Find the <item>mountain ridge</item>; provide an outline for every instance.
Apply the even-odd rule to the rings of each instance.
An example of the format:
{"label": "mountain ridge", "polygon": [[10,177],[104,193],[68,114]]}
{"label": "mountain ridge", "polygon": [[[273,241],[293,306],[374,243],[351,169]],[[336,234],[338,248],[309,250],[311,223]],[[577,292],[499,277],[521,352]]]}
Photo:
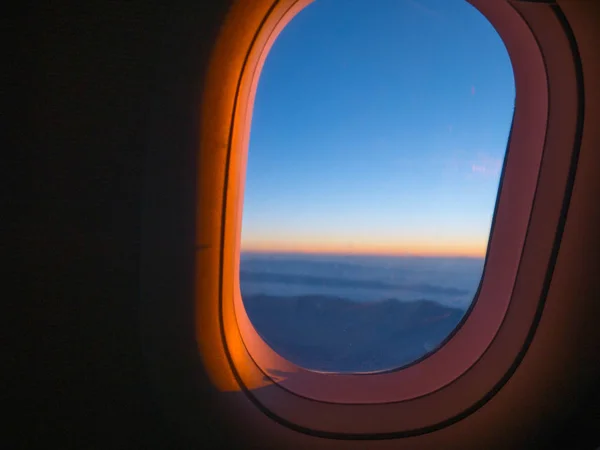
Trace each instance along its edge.
{"label": "mountain ridge", "polygon": [[328,371],[355,372],[386,370],[406,365],[435,349],[456,327],[465,314],[464,310],[444,305],[430,299],[420,299],[405,301],[390,298],[367,302],[360,302],[341,297],[322,295],[304,295],[283,297],[263,294],[243,296],[245,308],[256,330],[271,347],[283,357],[307,369]]}

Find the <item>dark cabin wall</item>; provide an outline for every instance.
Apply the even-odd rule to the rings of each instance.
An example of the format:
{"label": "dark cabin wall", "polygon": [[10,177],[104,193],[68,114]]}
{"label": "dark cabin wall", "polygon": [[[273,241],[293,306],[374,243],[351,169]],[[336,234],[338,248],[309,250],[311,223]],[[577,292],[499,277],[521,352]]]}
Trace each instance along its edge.
{"label": "dark cabin wall", "polygon": [[[17,448],[170,448],[186,447],[163,415],[145,370],[140,337],[140,254],[142,203],[148,128],[158,116],[164,125],[164,136],[173,148],[170,160],[164,162],[172,176],[171,189],[164,192],[164,220],[172,216],[194,217],[194,199],[180,195],[182,187],[194,183],[195,121],[201,82],[196,76],[207,62],[209,50],[229,1],[187,2],[169,6],[169,2],[38,2],[12,22],[12,41],[27,64],[18,73],[18,85],[24,88],[29,125],[18,134],[21,150],[32,150],[16,158],[17,166],[13,171],[13,202],[20,208],[13,222],[21,245],[17,257],[28,271],[20,283],[27,291],[27,324],[15,332],[15,372],[9,397],[19,405],[20,412],[15,418],[18,434]],[[193,234],[193,221],[188,225],[179,224],[178,242],[163,242],[166,248],[181,249]],[[164,276],[179,277],[186,286],[185,275],[174,268]],[[198,421],[218,433],[215,423]]]}

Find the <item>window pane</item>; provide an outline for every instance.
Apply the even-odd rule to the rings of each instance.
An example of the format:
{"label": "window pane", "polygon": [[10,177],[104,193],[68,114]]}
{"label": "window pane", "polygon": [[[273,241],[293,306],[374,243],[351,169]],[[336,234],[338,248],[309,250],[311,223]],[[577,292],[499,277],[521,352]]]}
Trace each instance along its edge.
{"label": "window pane", "polygon": [[512,66],[500,37],[484,16],[464,0],[317,0],[298,14],[279,36],[267,58],[258,87],[252,122],[244,201],[240,279],[243,301],[254,327],[280,355],[308,369],[346,372],[384,370],[408,364],[436,349],[463,318],[475,296],[481,278],[500,177],[512,120],[515,93]]}

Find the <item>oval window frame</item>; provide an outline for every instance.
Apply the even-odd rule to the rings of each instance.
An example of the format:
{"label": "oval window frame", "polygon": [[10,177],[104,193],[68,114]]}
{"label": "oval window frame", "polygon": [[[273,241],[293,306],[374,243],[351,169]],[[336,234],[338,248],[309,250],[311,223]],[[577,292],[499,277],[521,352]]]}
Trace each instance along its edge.
{"label": "oval window frame", "polygon": [[[575,154],[579,116],[575,112],[579,109],[577,91],[581,89],[576,64],[563,56],[573,54],[573,43],[556,7],[515,5],[491,0],[474,0],[470,2],[489,19],[503,39],[511,57],[516,79],[517,97],[513,135],[499,200],[498,217],[507,216],[502,207],[502,195],[507,191],[514,193],[524,166],[510,161],[511,155],[517,154],[530,163],[528,180],[533,186],[518,258],[513,261],[514,276],[498,327],[482,353],[458,375],[441,383],[433,378],[438,372],[422,364],[444,351],[470,322],[484,323],[472,313],[446,346],[412,367],[419,367],[408,377],[407,369],[368,375],[335,375],[304,371],[279,357],[259,338],[245,315],[237,281],[243,176],[252,107],[260,66],[278,31],[308,2],[289,1],[271,2],[271,9],[248,54],[235,97],[233,123],[230,130],[223,202],[223,225],[221,229],[219,315],[223,349],[233,376],[256,406],[275,419],[289,426],[311,434],[380,437],[424,432],[435,423],[449,423],[486,397],[507,373],[530,336],[543,306],[543,296],[549,282],[548,271],[556,252],[556,230],[560,228],[568,187],[570,166],[563,162]],[[500,236],[503,244],[511,235],[496,217],[495,231],[490,238],[490,258],[501,245],[492,241]],[[483,286],[491,271],[500,271],[502,266],[487,268],[477,306],[487,295]],[[546,15],[527,16],[527,7],[546,8]],[[546,21],[543,34],[546,41],[536,41],[532,28],[542,29],[542,21]],[[352,418],[359,409],[365,420],[357,430]],[[403,396],[392,390],[400,384],[408,387]],[[543,89],[533,89],[542,78],[548,80]],[[519,40],[514,21],[520,21],[522,36]],[[550,52],[556,46],[569,47],[570,51]],[[393,375],[389,384],[381,383],[381,376]],[[539,108],[546,98],[546,114],[542,115]],[[537,127],[530,127],[531,117],[538,118]],[[198,332],[199,343],[205,342],[200,326]],[[563,128],[546,126],[553,122],[560,122]],[[496,363],[503,352],[506,356],[503,364]],[[520,66],[515,60],[516,51],[522,57]],[[550,89],[554,79],[561,89]],[[353,423],[354,433],[348,433],[348,423]],[[502,27],[513,27],[508,34],[502,32]],[[418,383],[429,383],[420,392]],[[512,211],[516,202],[506,200]],[[549,187],[557,175],[559,182]],[[453,355],[462,354],[455,347]],[[515,153],[514,148],[528,150]],[[547,135],[550,129],[556,136]],[[285,378],[286,372],[294,376]]]}

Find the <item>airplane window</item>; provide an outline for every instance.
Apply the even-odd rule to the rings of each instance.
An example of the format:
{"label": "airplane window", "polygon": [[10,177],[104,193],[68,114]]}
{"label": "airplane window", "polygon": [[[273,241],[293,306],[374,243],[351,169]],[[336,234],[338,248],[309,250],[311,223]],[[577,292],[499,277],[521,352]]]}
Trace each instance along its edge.
{"label": "airplane window", "polygon": [[278,354],[307,369],[337,372],[367,372],[395,368],[409,364],[438,349],[462,320],[476,297],[483,270],[502,168],[512,122],[515,92],[511,61],[500,37],[485,17],[464,0],[317,0],[298,14],[281,33],[267,57],[258,85],[251,128],[243,211],[240,287],[245,308],[257,332]]}

